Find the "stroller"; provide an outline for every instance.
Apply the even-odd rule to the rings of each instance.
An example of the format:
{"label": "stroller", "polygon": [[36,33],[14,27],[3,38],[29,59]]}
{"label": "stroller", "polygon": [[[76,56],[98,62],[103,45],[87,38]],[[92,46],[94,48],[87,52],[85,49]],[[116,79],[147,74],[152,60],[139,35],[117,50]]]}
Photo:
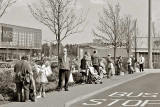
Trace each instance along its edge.
{"label": "stroller", "polygon": [[90,84],[94,84],[92,83],[99,84],[99,83],[102,84],[102,80],[103,76],[100,74],[99,76],[98,73],[94,68],[95,67],[89,67],[87,70],[87,83]]}

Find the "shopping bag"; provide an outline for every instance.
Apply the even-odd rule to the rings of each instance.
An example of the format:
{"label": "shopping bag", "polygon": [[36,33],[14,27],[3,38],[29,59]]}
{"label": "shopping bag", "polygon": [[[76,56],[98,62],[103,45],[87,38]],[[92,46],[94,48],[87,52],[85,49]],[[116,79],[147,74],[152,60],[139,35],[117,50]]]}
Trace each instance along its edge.
{"label": "shopping bag", "polygon": [[47,78],[48,76],[52,75],[52,71],[50,66],[44,68],[46,72],[46,73]]}
{"label": "shopping bag", "polygon": [[73,83],[74,82],[72,73],[70,73],[69,79],[69,83]]}

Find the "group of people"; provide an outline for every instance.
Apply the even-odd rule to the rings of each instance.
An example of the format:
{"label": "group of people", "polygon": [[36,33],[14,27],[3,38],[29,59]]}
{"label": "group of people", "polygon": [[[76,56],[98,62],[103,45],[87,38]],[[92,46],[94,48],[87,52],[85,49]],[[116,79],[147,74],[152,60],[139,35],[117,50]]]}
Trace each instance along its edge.
{"label": "group of people", "polygon": [[48,61],[45,61],[39,64],[29,62],[27,56],[24,56],[15,64],[14,69],[15,75],[15,79],[17,94],[17,101],[22,102],[34,101],[39,97],[45,97],[45,86],[48,81],[47,76],[51,75],[52,73],[50,66]]}
{"label": "group of people", "polygon": [[[87,52],[86,51],[82,59],[81,58],[80,71],[81,75],[82,73],[83,83],[91,82],[90,83],[92,82],[99,83],[103,84],[102,83],[103,73],[101,69],[100,71],[100,62],[99,58],[97,54],[97,51],[94,51],[92,56]],[[68,57],[67,50],[66,48],[63,49],[63,53],[59,58],[59,79],[58,86],[56,90],[59,91],[61,91],[64,85],[64,90],[67,91],[69,91],[68,88],[69,79],[72,73],[71,72],[72,66],[71,62],[72,63],[71,59]],[[105,67],[103,64],[101,67]],[[63,85],[63,80],[65,81]]]}
{"label": "group of people", "polygon": [[138,60],[136,59],[131,55],[128,60],[127,62],[128,64],[128,72],[129,74],[133,74],[135,72],[140,72],[138,71],[143,72],[144,71],[144,67],[145,59],[141,54]]}
{"label": "group of people", "polygon": [[[15,76],[15,80],[17,91],[17,100],[20,101],[30,101],[28,100],[34,101],[39,97],[45,97],[45,86],[48,81],[47,76],[48,76],[52,74],[51,66],[50,68],[50,63],[46,60],[39,64],[34,63],[30,63],[27,56],[23,56],[15,65],[14,68]],[[94,50],[91,56],[89,52],[85,52],[83,57],[80,62],[80,66],[77,68],[80,68],[79,73],[83,74],[82,75],[82,83],[89,83],[101,84],[103,83],[102,79],[106,76],[107,78],[111,78],[112,75],[120,75],[122,71],[122,59],[121,55],[114,63],[111,57],[111,54],[108,54],[107,58],[100,58],[96,50]],[[59,66],[59,77],[58,75],[59,80],[58,85],[56,89],[57,91],[61,91],[64,86],[64,91],[69,91],[68,86],[70,77],[72,73],[72,62],[70,58],[67,53],[67,49],[65,48],[63,49],[63,53],[62,55],[58,57],[59,63],[58,68]],[[135,59],[131,56],[127,61],[128,65],[128,73],[131,74],[134,72],[133,68],[135,68],[135,62],[137,62],[140,66],[140,72],[143,71],[144,60],[144,56],[141,56],[139,61],[137,61],[133,60]]]}
{"label": "group of people", "polygon": [[81,68],[80,71],[82,74],[83,79],[83,83],[93,83],[98,84],[98,83],[102,84],[103,83],[102,78],[106,76],[109,78],[112,77],[110,76],[115,74],[115,70],[114,66],[113,61],[111,58],[111,54],[110,53],[107,57],[107,59],[99,57],[97,52],[96,50],[92,52],[94,53],[91,56],[89,52],[85,52],[83,58],[81,59],[80,68]]}
{"label": "group of people", "polygon": [[82,59],[81,58],[80,69],[81,69],[80,72],[82,73],[83,83],[94,83],[92,82],[97,83],[101,83],[102,85],[103,72],[102,70],[105,66],[102,65],[102,61],[101,59],[101,64],[103,68],[100,69],[100,59],[98,55],[97,56],[97,51],[93,51],[93,55],[89,55],[91,54],[89,52],[85,52],[85,53]]}

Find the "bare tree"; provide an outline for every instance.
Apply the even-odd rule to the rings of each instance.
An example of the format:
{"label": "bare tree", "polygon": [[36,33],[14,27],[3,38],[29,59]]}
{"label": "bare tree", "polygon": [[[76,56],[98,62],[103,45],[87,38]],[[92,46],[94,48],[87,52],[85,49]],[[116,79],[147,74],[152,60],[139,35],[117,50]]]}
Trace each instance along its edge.
{"label": "bare tree", "polygon": [[121,5],[117,4],[113,7],[112,5],[108,4],[108,8],[103,7],[103,16],[102,14],[99,18],[99,26],[96,27],[96,30],[93,30],[93,33],[95,36],[104,40],[108,43],[109,43],[113,46],[114,50],[114,61],[116,58],[116,51],[117,47],[121,46],[122,38],[124,31],[125,30],[123,26],[124,26],[125,23],[123,21],[120,16],[120,6]]}
{"label": "bare tree", "polygon": [[82,12],[78,17],[77,15],[72,7],[75,1],[73,0],[44,0],[40,2],[40,6],[38,6],[38,7],[32,4],[33,5],[28,5],[29,8],[31,12],[35,19],[37,19],[37,20],[45,25],[52,31],[56,38],[58,45],[58,57],[60,52],[60,51],[59,47],[62,40],[63,40],[67,37],[80,32],[84,29],[80,27],[85,21],[86,17],[84,17]]}
{"label": "bare tree", "polygon": [[[131,51],[133,44],[135,45],[135,49],[136,51],[136,46],[137,42],[136,44],[137,40],[136,39],[137,33],[136,29],[137,30],[136,26],[137,28],[137,21],[136,20],[132,20],[130,16],[127,16],[123,18],[125,20],[123,20],[125,24],[124,23],[124,28],[125,30],[123,34],[125,36],[123,36],[125,41],[123,42],[125,42],[125,46],[128,54],[128,58],[130,56],[131,52]],[[133,39],[135,39],[135,43],[133,43]]]}
{"label": "bare tree", "polygon": [[8,7],[9,7],[16,2],[14,1],[16,0],[0,0],[0,18],[4,15]]}

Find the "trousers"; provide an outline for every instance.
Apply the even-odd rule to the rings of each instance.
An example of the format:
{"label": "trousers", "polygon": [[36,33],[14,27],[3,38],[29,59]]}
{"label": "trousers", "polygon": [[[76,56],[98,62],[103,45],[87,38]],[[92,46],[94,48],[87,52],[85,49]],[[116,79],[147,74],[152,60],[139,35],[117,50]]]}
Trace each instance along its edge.
{"label": "trousers", "polygon": [[[17,96],[17,100],[18,102],[27,101],[29,100],[29,93],[30,89],[29,91],[30,84],[26,83],[18,82],[17,84],[16,82]],[[23,92],[24,92],[24,93],[23,94]]]}
{"label": "trousers", "polygon": [[64,88],[67,89],[68,88],[68,84],[70,73],[70,71],[66,69],[60,69],[59,72],[59,80],[58,87],[61,88],[62,88],[62,83],[65,78],[65,83]]}

